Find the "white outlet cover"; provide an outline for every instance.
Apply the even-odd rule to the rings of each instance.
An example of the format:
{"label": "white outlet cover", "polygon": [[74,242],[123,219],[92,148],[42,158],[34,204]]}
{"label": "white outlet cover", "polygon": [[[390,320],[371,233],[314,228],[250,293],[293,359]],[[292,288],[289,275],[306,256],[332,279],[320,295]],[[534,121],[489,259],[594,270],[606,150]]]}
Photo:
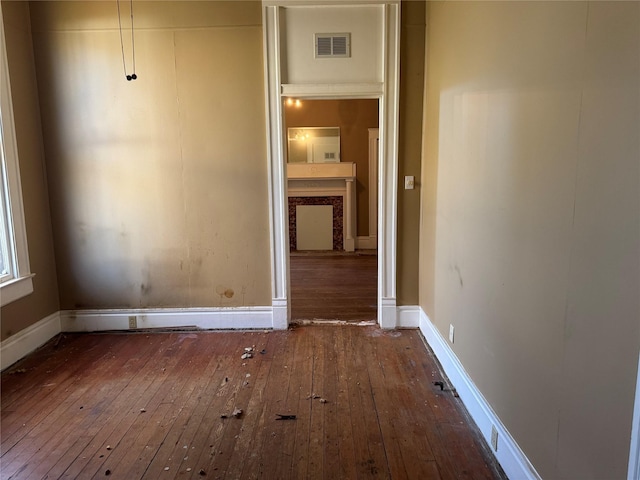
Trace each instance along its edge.
{"label": "white outlet cover", "polygon": [[451,343],[454,343],[454,327],[451,323],[450,325],[449,332],[449,339]]}

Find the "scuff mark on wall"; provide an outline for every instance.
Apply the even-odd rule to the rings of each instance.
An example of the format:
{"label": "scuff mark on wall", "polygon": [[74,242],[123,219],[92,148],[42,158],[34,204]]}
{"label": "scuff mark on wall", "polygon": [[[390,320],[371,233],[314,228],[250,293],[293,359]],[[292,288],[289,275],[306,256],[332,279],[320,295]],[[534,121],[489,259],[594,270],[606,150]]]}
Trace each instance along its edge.
{"label": "scuff mark on wall", "polygon": [[460,269],[458,265],[457,264],[452,267],[455,272],[457,273],[460,285],[462,287],[464,286],[463,277],[462,277]]}

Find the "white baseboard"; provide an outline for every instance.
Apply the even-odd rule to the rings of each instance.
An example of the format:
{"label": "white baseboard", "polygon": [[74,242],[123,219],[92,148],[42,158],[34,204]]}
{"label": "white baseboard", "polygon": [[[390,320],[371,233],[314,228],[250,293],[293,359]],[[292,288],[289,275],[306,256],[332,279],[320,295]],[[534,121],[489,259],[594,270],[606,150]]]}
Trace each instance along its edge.
{"label": "white baseboard", "polygon": [[360,236],[356,237],[355,242],[355,249],[377,249],[377,236],[373,236]]}
{"label": "white baseboard", "polygon": [[379,317],[378,319],[380,327],[384,329],[392,329],[397,328],[397,317],[398,313],[396,305],[396,298],[382,298],[379,305],[378,312]]}
{"label": "white baseboard", "polygon": [[627,480],[640,480],[640,354],[639,356],[635,397],[631,439],[628,471]]}
{"label": "white baseboard", "polygon": [[[273,307],[243,307],[241,308],[190,308],[168,309],[119,309],[60,311],[61,328],[62,332],[81,332],[119,330],[129,330],[153,328],[179,328],[194,327],[202,329],[273,329]],[[135,321],[137,327],[130,329],[129,323],[130,319]]]}
{"label": "white baseboard", "polygon": [[56,335],[61,332],[61,325],[59,312],[55,312],[34,324],[24,329],[0,343],[0,371],[5,369],[43,345]]}
{"label": "white baseboard", "polygon": [[457,393],[471,416],[479,428],[488,445],[491,445],[492,425],[496,428],[498,435],[498,450],[493,452],[508,478],[521,480],[541,480],[540,476],[525,455],[466,372],[462,364],[438,330],[431,322],[425,312],[421,308],[420,313],[420,328],[428,343],[441,364],[452,385],[456,388]]}
{"label": "white baseboard", "polygon": [[420,318],[421,310],[419,306],[397,306],[397,328],[418,328],[420,324]]}
{"label": "white baseboard", "polygon": [[289,304],[286,299],[281,299],[274,298],[272,301],[272,311],[273,313],[272,328],[276,330],[285,330],[288,328]]}

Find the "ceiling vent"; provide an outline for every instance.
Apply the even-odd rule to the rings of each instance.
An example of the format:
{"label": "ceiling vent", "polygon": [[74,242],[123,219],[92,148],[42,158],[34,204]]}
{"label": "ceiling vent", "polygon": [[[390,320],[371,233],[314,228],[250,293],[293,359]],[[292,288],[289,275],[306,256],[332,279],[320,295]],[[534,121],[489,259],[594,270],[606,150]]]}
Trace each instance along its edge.
{"label": "ceiling vent", "polygon": [[350,33],[320,34],[319,33],[314,35],[315,45],[315,58],[341,58],[350,57]]}

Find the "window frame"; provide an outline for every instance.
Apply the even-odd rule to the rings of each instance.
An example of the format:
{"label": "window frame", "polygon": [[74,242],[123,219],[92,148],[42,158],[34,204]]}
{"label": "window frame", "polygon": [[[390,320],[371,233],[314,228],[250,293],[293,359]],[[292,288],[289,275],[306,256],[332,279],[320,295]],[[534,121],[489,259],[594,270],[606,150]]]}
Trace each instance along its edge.
{"label": "window frame", "polygon": [[2,151],[0,152],[2,192],[4,198],[0,206],[3,210],[4,216],[6,220],[7,230],[9,268],[10,272],[0,283],[0,306],[4,306],[33,292],[33,275],[30,270],[26,230],[17,146],[8,65],[2,9],[0,5],[0,130]]}

